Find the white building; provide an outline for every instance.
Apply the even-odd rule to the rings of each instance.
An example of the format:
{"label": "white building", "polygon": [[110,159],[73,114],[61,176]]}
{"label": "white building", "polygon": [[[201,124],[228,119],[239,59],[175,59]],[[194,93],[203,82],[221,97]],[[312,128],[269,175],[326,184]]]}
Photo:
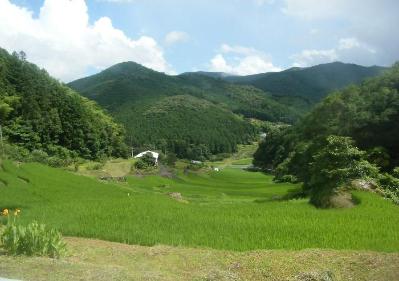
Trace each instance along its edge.
{"label": "white building", "polygon": [[158,163],[159,153],[151,151],[145,151],[140,153],[133,157],[136,158],[140,158],[147,154],[148,153],[150,153],[155,160],[155,164],[157,165]]}

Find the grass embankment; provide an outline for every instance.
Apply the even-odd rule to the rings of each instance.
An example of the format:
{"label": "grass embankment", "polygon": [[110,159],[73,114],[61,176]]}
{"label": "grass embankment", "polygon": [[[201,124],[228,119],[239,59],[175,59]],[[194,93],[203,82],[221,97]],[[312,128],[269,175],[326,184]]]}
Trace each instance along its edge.
{"label": "grass embankment", "polygon": [[0,273],[2,277],[17,278],[23,280],[41,280],[64,281],[75,280],[98,281],[121,280],[176,281],[180,280],[209,281],[238,281],[242,280],[291,281],[330,280],[310,277],[321,276],[332,272],[335,281],[346,281],[350,280],[363,281],[376,281],[399,280],[399,273],[397,269],[399,264],[399,253],[391,253],[325,250],[303,250],[297,251],[275,250],[264,250],[247,252],[162,246],[148,247],[77,238],[65,238],[69,248],[69,255],[59,260],[44,258],[10,257],[0,255]]}
{"label": "grass embankment", "polygon": [[[293,249],[316,248],[371,250],[384,251],[399,251],[399,224],[398,207],[390,202],[374,194],[356,191],[354,195],[360,200],[360,204],[351,209],[319,210],[308,204],[306,199],[283,201],[277,198],[300,188],[295,185],[273,183],[270,176],[227,168],[219,172],[182,175],[175,179],[170,179],[153,176],[140,178],[130,177],[127,183],[119,184],[103,183],[95,179],[52,168],[37,164],[24,164],[17,168],[9,162],[3,162],[0,178],[3,184],[0,188],[0,208],[22,208],[21,220],[25,222],[36,220],[57,228],[65,235],[96,238],[132,244],[149,245],[161,244],[235,250],[268,249]],[[176,200],[167,195],[172,192],[180,192],[184,200]]]}

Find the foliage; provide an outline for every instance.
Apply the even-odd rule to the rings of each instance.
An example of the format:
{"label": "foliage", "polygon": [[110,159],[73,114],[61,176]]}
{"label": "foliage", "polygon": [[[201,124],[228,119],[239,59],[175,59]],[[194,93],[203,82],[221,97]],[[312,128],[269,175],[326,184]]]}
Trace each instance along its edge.
{"label": "foliage", "polygon": [[0,121],[3,126],[5,136],[9,142],[30,151],[42,160],[46,155],[57,157],[48,161],[54,165],[61,165],[59,158],[66,158],[78,155],[85,158],[95,159],[105,156],[123,156],[126,152],[124,141],[123,129],[118,125],[93,102],[80,96],[48,75],[45,70],[41,70],[37,66],[26,61],[26,54],[16,54],[10,55],[4,50],[0,48]]}
{"label": "foliage", "polygon": [[[263,168],[275,168],[276,180],[281,180],[284,175],[292,175],[306,183],[304,188],[321,190],[322,187],[310,183],[314,180],[322,185],[324,180],[318,181],[318,177],[326,179],[321,169],[311,169],[316,156],[323,151],[323,145],[332,149],[329,144],[324,142],[329,136],[334,135],[338,137],[350,137],[353,141],[351,149],[346,138],[340,140],[346,145],[341,148],[337,142],[338,149],[343,149],[342,153],[349,153],[344,157],[353,157],[358,154],[355,158],[357,164],[353,167],[342,166],[345,162],[336,163],[339,172],[349,171],[355,167],[363,169],[375,174],[374,164],[382,171],[389,172],[399,163],[399,102],[399,63],[382,76],[368,80],[358,86],[351,86],[330,95],[319,104],[302,120],[296,125],[268,135],[265,141],[260,144],[258,150],[254,156],[254,163]],[[334,172],[331,176],[331,185],[335,179],[338,184],[342,184],[340,176]],[[389,188],[385,181],[381,181],[382,187]],[[324,151],[324,157],[329,157],[327,151]],[[334,167],[332,166],[326,170],[334,171]],[[346,165],[355,165],[350,160]],[[331,190],[327,183],[327,190]]]}
{"label": "foliage", "polygon": [[176,163],[177,159],[177,157],[175,153],[171,153],[171,152],[167,154],[164,160],[167,165],[171,167],[174,167]]}
{"label": "foliage", "polygon": [[353,64],[346,64],[338,62],[322,64],[306,68],[292,68],[281,72],[258,74],[246,76],[236,76],[224,78],[228,81],[240,84],[252,85],[258,88],[270,93],[275,96],[276,100],[283,104],[292,105],[298,110],[305,111],[326,96],[332,91],[342,88],[351,84],[360,83],[366,78],[372,77],[381,74],[384,68],[375,66],[369,67],[365,67]]}
{"label": "foliage", "polygon": [[255,128],[246,120],[240,116],[247,118],[257,118],[266,120],[292,122],[300,116],[293,110],[275,101],[261,90],[248,86],[233,85],[221,80],[195,74],[185,74],[177,76],[169,76],[146,68],[132,62],[126,62],[111,67],[98,74],[72,82],[68,85],[83,95],[96,101],[111,112],[116,119],[126,126],[129,144],[140,150],[145,149],[168,151],[175,153],[179,158],[206,159],[212,154],[235,152],[237,144],[247,143],[255,137]]}
{"label": "foliage", "polygon": [[255,130],[249,123],[230,112],[219,108],[210,102],[187,95],[168,97],[161,100],[142,107],[134,111],[123,112],[122,115],[127,116],[126,122],[133,133],[132,137],[133,145],[138,147],[142,144],[153,144],[146,146],[151,149],[167,150],[176,154],[179,158],[198,159],[207,159],[212,154],[223,152],[232,152],[236,151],[238,143],[245,143],[254,137]]}
{"label": "foliage", "polygon": [[155,166],[156,162],[155,163],[156,159],[152,156],[152,154],[148,152],[149,153],[144,154],[143,156],[139,158],[137,162],[135,162],[135,168],[140,169],[147,169],[147,168]]}
{"label": "foliage", "polygon": [[[308,248],[355,249],[381,251],[399,251],[399,225],[398,206],[372,193],[354,191],[354,195],[360,203],[354,208],[338,210],[321,210],[309,205],[306,199],[282,200],[287,195],[301,190],[300,185],[274,183],[271,176],[256,172],[248,172],[234,168],[225,168],[218,172],[192,173],[184,174],[179,170],[176,178],[167,178],[160,176],[128,177],[127,184],[104,183],[92,178],[75,175],[69,172],[34,163],[23,164],[18,167],[4,161],[5,171],[0,171],[0,179],[8,182],[7,188],[0,188],[0,208],[23,206],[27,211],[20,218],[21,223],[26,223],[36,220],[52,228],[59,229],[64,235],[96,238],[111,241],[140,245],[170,245],[245,251],[253,249],[303,249]],[[169,197],[170,192],[179,192],[189,204],[181,203]],[[29,183],[23,183],[18,176],[24,176],[29,179]]]}
{"label": "foliage", "polygon": [[44,224],[39,224],[35,221],[25,226],[18,223],[17,218],[19,210],[16,210],[14,214],[9,214],[8,209],[3,210],[3,215],[7,217],[7,224],[0,238],[3,247],[9,255],[46,256],[58,258],[64,254],[66,249],[66,245],[63,241],[60,233],[54,229],[48,229]]}
{"label": "foliage", "polygon": [[265,127],[263,131],[265,131],[267,135],[265,139],[261,141],[257,150],[254,155],[253,164],[266,170],[272,170],[276,168],[284,159],[288,157],[290,147],[291,137],[291,130],[289,126],[285,125],[276,125],[272,126],[268,125],[270,126]]}
{"label": "foliage", "polygon": [[308,172],[308,176],[304,178],[304,182],[305,188],[311,190],[311,197],[310,201],[315,205],[319,207],[329,207],[329,198],[341,188],[349,184],[350,180],[361,178],[376,178],[378,174],[378,168],[363,159],[365,153],[354,147],[352,139],[347,137],[329,136],[315,151],[312,157],[312,162],[309,163]]}

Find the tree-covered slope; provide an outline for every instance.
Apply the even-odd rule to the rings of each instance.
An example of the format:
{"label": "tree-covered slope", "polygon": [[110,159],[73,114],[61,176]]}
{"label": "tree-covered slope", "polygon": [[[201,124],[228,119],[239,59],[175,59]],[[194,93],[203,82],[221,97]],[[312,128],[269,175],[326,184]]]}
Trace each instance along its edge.
{"label": "tree-covered slope", "polygon": [[[166,145],[168,149],[174,151],[182,157],[189,157],[178,146],[185,146],[185,152],[190,148],[202,146],[207,149],[200,149],[203,157],[206,151],[213,153],[234,151],[236,144],[248,141],[255,134],[252,125],[236,114],[246,117],[274,121],[294,122],[299,116],[294,110],[275,101],[264,92],[251,86],[235,85],[215,78],[194,74],[186,74],[178,76],[171,76],[151,70],[132,62],[125,62],[111,67],[95,75],[72,82],[68,85],[85,96],[96,101],[110,112],[119,121],[124,124],[132,144],[137,147],[154,147],[160,149]],[[180,141],[179,145],[175,144]]]}
{"label": "tree-covered slope", "polygon": [[366,67],[354,64],[348,64],[339,62],[335,62],[304,68],[292,68],[281,72],[267,73],[245,76],[232,76],[224,78],[225,80],[239,84],[244,84],[251,85],[270,93],[280,101],[288,104],[292,103],[291,97],[296,97],[295,104],[301,99],[311,105],[320,100],[332,91],[340,89],[351,84],[357,84],[361,82],[366,78],[377,76],[382,73],[385,68],[376,66]]}
{"label": "tree-covered slope", "polygon": [[398,63],[382,76],[369,79],[358,86],[353,85],[332,94],[327,97],[319,104],[300,122],[294,126],[274,128],[268,131],[268,136],[260,145],[254,156],[254,164],[264,168],[274,169],[278,180],[296,180],[303,181],[305,187],[314,195],[313,199],[318,205],[331,204],[324,199],[333,195],[349,185],[351,181],[360,179],[364,182],[371,182],[370,186],[382,186],[386,195],[399,202],[399,65]]}
{"label": "tree-covered slope", "polygon": [[198,158],[206,157],[212,154],[235,151],[237,143],[246,143],[254,134],[254,130],[247,122],[230,111],[219,107],[205,100],[188,95],[175,95],[177,96],[166,97],[154,102],[148,103],[132,110],[128,107],[123,108],[115,116],[125,124],[128,124],[128,128],[132,133],[131,137],[136,146],[143,145],[147,147],[155,147],[161,150],[174,151],[179,157]]}
{"label": "tree-covered slope", "polygon": [[97,158],[105,156],[119,156],[124,154],[126,149],[122,127],[116,124],[110,116],[106,114],[93,102],[79,95],[49,76],[45,70],[41,70],[35,65],[27,62],[23,53],[10,55],[4,50],[0,48],[0,119],[6,139],[11,143],[18,145],[30,150],[41,150],[50,154],[69,154],[86,158]]}
{"label": "tree-covered slope", "polygon": [[113,66],[95,75],[80,79],[69,83],[70,87],[78,91],[85,96],[96,101],[111,112],[118,111],[119,106],[124,106],[125,104],[142,103],[143,101],[157,99],[161,97],[180,95],[189,95],[204,99],[223,107],[244,115],[246,117],[262,119],[263,120],[293,122],[298,118],[299,114],[295,110],[277,102],[263,91],[250,86],[235,85],[219,79],[196,73],[188,73],[177,76],[172,76],[151,70],[133,62],[125,62]]}

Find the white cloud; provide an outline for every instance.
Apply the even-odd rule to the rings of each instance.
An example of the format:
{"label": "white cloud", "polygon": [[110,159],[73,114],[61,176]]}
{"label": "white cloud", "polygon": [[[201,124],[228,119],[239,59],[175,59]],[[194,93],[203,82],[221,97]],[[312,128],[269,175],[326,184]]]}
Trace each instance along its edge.
{"label": "white cloud", "polygon": [[181,42],[186,42],[188,39],[189,41],[189,36],[187,33],[180,31],[171,31],[166,35],[164,40],[166,45],[172,45]]}
{"label": "white cloud", "polygon": [[[399,36],[396,35],[396,27],[399,26],[399,19],[398,15],[399,7],[399,1],[395,0],[330,0],[326,1],[314,0],[284,0],[282,9],[283,13],[297,20],[315,24],[323,24],[328,23],[335,28],[334,32],[338,37],[355,37],[360,42],[365,42],[360,46],[349,46],[357,42],[342,42],[340,51],[347,50],[352,50],[358,47],[362,50],[359,54],[352,52],[353,60],[363,64],[374,62],[388,65],[399,59]],[[376,54],[377,58],[365,56],[371,53]],[[318,36],[325,35],[320,32]],[[332,35],[326,33],[325,36]]]}
{"label": "white cloud", "polygon": [[360,64],[368,61],[372,64],[373,56],[376,52],[374,49],[365,44],[360,42],[354,37],[349,38],[341,38],[335,48],[321,50],[317,50],[313,49],[305,50],[298,54],[295,54],[290,58],[294,60],[293,66],[309,66],[322,63],[326,63],[336,61],[351,62]]}
{"label": "white cloud", "polygon": [[24,50],[27,54],[29,60],[48,70],[50,74],[65,81],[69,81],[86,75],[89,69],[101,69],[123,61],[132,60],[156,70],[166,72],[173,72],[163,56],[163,51],[153,38],[146,36],[142,36],[136,40],[128,37],[120,30],[113,27],[111,20],[107,17],[103,17],[94,22],[94,24],[89,24],[88,8],[84,0],[46,0],[40,10],[39,16],[35,19],[31,11],[13,4],[8,0],[0,0],[0,46],[10,51],[17,50]]}
{"label": "white cloud", "polygon": [[321,50],[309,49],[311,50],[303,50],[301,53],[293,55],[291,58],[294,60],[293,66],[298,66],[302,67],[314,65],[322,63],[332,62],[337,60],[338,56],[335,49]]}
{"label": "white cloud", "polygon": [[210,70],[218,72],[224,72],[232,74],[243,75],[258,74],[256,73],[270,72],[281,71],[281,68],[274,66],[269,56],[268,56],[262,52],[252,48],[240,46],[231,46],[227,44],[223,44],[220,48],[219,53],[212,58],[210,62]]}

